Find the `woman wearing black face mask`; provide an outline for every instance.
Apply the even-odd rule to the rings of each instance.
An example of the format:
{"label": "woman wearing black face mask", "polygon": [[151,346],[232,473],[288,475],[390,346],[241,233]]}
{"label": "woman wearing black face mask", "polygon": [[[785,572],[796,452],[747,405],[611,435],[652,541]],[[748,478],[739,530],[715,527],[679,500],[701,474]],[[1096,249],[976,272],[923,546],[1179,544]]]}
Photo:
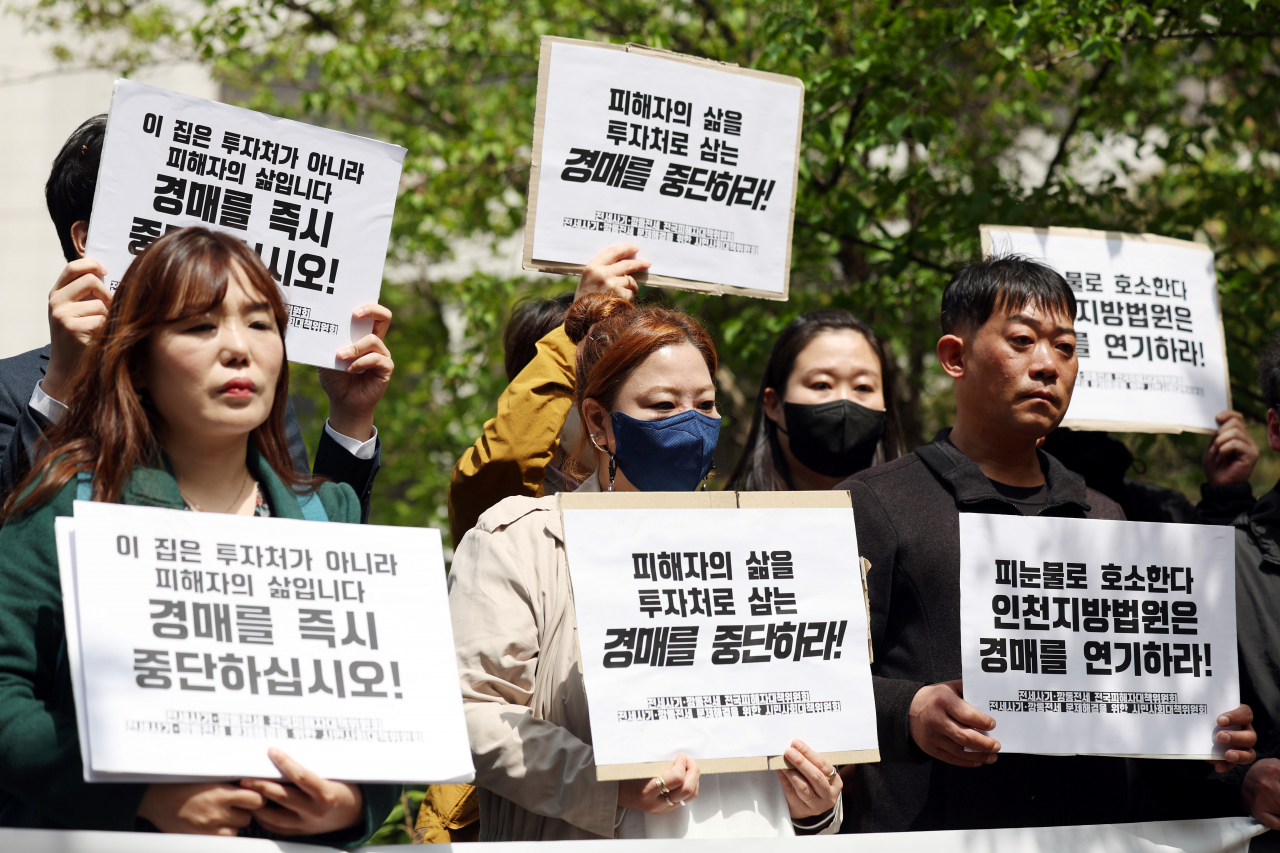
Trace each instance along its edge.
{"label": "woman wearing black face mask", "polygon": [[822,310],[799,316],[778,336],[767,362],[747,445],[729,481],[728,488],[742,491],[827,490],[859,470],[897,458],[902,451],[893,399],[888,380],[891,368],[882,345],[870,327],[845,310]]}

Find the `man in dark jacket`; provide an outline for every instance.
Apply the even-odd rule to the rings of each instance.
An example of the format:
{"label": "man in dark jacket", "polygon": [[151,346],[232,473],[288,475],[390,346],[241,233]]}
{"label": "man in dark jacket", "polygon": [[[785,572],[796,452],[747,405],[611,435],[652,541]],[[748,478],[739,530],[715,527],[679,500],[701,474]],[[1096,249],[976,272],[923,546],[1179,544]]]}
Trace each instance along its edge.
{"label": "man in dark jacket", "polygon": [[[1280,829],[1280,606],[1280,493],[1280,483],[1260,499],[1254,509],[1236,519],[1236,597],[1241,699],[1255,709],[1259,761],[1245,772],[1238,770],[1232,774],[1241,785],[1241,799],[1246,810],[1272,830]],[[1263,398],[1267,404],[1267,436],[1270,449],[1280,452],[1280,334],[1263,350],[1258,369]]]}
{"label": "man in dark jacket", "polygon": [[[850,783],[847,821],[858,831],[899,831],[1118,822],[1130,817],[1128,769],[1122,758],[1006,755],[997,760],[999,742],[987,735],[995,721],[964,701],[961,677],[959,567],[959,512],[979,512],[1081,518],[1124,519],[1120,508],[1036,446],[1066,415],[1077,371],[1073,325],[1076,300],[1064,279],[1048,267],[1020,258],[995,258],[959,272],[944,292],[938,360],[956,385],[956,424],[905,458],[858,474],[836,487],[851,491],[861,554],[872,564],[868,579],[874,649],[873,679],[882,763],[859,767]],[[1252,760],[1252,729],[1232,734],[1228,762]],[[1246,723],[1247,709],[1237,709],[1231,721]]]}
{"label": "man in dark jacket", "polygon": [[[68,139],[55,159],[46,187],[46,201],[68,263],[49,294],[50,345],[0,361],[0,504],[6,499],[29,470],[38,439],[64,414],[69,385],[88,340],[105,319],[111,296],[102,280],[107,271],[97,261],[83,257],[107,117],[99,114],[83,123]],[[352,486],[361,500],[363,519],[367,520],[373,482],[380,465],[380,442],[373,424],[373,413],[390,377],[371,370],[360,375],[321,369],[321,382],[330,396],[330,417],[320,439],[313,472]],[[352,360],[372,352],[388,354],[381,340],[391,319],[388,310],[373,305],[374,333],[350,347]],[[286,419],[291,452],[299,470],[308,470],[307,452],[290,399]]]}

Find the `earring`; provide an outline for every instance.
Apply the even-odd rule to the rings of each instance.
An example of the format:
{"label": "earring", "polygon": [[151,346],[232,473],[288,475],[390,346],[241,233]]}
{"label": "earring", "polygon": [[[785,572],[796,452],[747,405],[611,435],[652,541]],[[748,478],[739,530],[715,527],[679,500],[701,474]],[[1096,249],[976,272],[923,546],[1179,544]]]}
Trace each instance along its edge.
{"label": "earring", "polygon": [[614,492],[614,482],[616,474],[616,458],[611,452],[609,455],[609,481],[608,492]]}

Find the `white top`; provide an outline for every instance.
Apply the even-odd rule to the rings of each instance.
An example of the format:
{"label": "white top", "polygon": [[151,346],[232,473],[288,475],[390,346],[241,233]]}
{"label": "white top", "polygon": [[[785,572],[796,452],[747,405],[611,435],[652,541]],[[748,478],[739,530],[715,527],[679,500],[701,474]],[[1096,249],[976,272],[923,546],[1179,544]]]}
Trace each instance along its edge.
{"label": "white top", "polygon": [[681,839],[794,836],[795,832],[790,819],[788,805],[779,780],[773,770],[700,776],[698,797],[684,806],[661,816],[627,809],[620,828],[620,836],[624,838]]}
{"label": "white top", "polygon": [[[326,419],[325,432],[342,447],[357,458],[363,460],[371,459],[375,453],[378,433],[376,427],[373,428],[373,435],[367,440],[362,442],[356,439],[341,434],[332,428]],[[42,383],[38,382],[34,388],[28,404],[52,423],[56,425],[69,410],[66,405],[48,395],[41,387]]]}

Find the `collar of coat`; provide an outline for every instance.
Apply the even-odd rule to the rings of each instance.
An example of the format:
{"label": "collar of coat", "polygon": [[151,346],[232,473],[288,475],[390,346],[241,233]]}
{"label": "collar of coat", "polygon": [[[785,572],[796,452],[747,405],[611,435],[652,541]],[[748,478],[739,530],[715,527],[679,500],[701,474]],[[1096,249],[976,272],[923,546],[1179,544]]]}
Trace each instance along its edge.
{"label": "collar of coat", "polygon": [[1264,561],[1280,566],[1280,482],[1276,487],[1259,499],[1253,510],[1237,518],[1235,525],[1250,533],[1261,554]]}
{"label": "collar of coat", "polygon": [[[930,470],[952,493],[958,509],[962,511],[980,511],[1007,514],[1021,514],[1021,509],[1017,505],[1000,495],[978,466],[950,442],[951,427],[939,431],[932,442],[916,449],[915,453]],[[1092,509],[1087,500],[1086,487],[1084,478],[1067,469],[1052,456],[1037,448],[1037,454],[1048,488],[1045,503],[1039,514],[1069,506],[1077,506],[1083,513]]]}
{"label": "collar of coat", "polygon": [[[120,503],[174,509],[183,509],[185,504],[179,490],[177,481],[167,456],[162,454],[151,466],[139,466],[133,471],[122,492]],[[268,502],[274,517],[304,519],[297,496],[276,474],[251,444],[248,451],[246,462]]]}

